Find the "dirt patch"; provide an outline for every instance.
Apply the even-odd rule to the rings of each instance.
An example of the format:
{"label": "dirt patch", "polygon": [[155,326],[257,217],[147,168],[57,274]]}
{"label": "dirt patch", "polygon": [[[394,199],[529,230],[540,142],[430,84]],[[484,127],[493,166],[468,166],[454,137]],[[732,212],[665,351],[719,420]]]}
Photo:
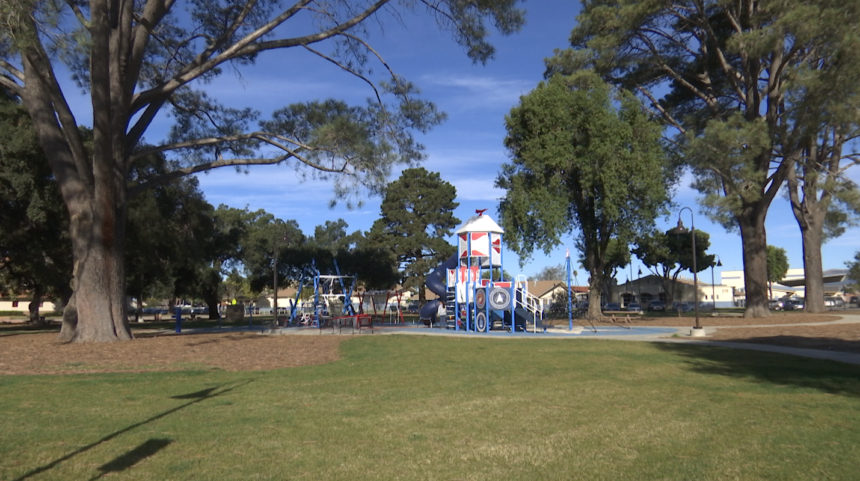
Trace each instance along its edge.
{"label": "dirt patch", "polygon": [[168,371],[194,369],[218,369],[230,371],[261,370],[328,363],[339,359],[338,347],[343,338],[339,336],[262,336],[255,333],[233,333],[189,334],[138,338],[133,341],[102,344],[65,344],[56,342],[57,333],[28,333],[15,335],[0,336],[0,374],[54,374],[124,372]]}
{"label": "dirt patch", "polygon": [[722,328],[704,338],[691,338],[695,340],[704,340],[742,342],[813,349],[831,350],[845,352],[860,353],[860,324],[837,324],[831,325],[796,326],[745,328]]}

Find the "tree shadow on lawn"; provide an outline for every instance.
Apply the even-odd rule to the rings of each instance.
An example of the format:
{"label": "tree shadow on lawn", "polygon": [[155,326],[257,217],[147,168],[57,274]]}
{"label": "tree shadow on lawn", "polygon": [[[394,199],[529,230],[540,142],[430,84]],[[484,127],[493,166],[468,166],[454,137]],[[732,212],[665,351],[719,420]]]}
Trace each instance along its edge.
{"label": "tree shadow on lawn", "polygon": [[[113,439],[134,429],[158,420],[176,412],[206,400],[223,395],[249,383],[253,381],[249,380],[227,388],[222,385],[183,395],[172,396],[171,399],[190,401],[122,429],[114,432],[94,442],[40,467],[34,469],[15,479],[14,481],[21,481],[32,477],[55,467],[61,463]],[[104,472],[92,479],[96,479],[108,473],[115,471],[125,463],[126,469],[138,461],[131,462],[133,458],[148,452],[150,456],[170,443],[172,440],[156,440],[148,441],[131,452],[103,465],[99,469]]]}
{"label": "tree shadow on lawn", "polygon": [[[754,344],[809,349],[830,350],[838,352],[842,352],[860,354],[860,340],[856,340],[833,337],[817,337],[790,335],[777,335],[773,336],[741,337],[734,339],[730,337],[722,339],[714,339],[721,342],[741,342],[747,344]],[[729,334],[732,330],[726,330]]]}
{"label": "tree shadow on lawn", "polygon": [[787,354],[763,352],[714,346],[674,343],[653,343],[659,349],[686,358],[686,364],[691,371],[703,374],[718,375],[758,382],[765,382],[781,386],[791,386],[815,389],[826,393],[860,397],[860,366],[831,361],[801,357]]}
{"label": "tree shadow on lawn", "polygon": [[101,473],[89,481],[94,481],[110,473],[117,473],[128,469],[143,460],[156,454],[174,441],[170,439],[149,439],[141,445],[105,464],[98,468]]}

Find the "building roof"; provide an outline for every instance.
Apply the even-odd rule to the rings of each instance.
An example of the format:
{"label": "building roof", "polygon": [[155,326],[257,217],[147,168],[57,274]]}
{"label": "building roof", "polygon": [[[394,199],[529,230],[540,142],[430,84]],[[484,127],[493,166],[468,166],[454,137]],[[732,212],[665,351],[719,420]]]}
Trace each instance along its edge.
{"label": "building roof", "polygon": [[[848,269],[829,269],[824,271],[823,272],[823,280],[824,284],[841,284],[847,281],[846,277],[848,272]],[[783,279],[780,283],[784,285],[793,287],[806,285],[806,278],[804,275],[803,277],[787,279]]]}
{"label": "building roof", "polygon": [[[528,286],[529,293],[537,297],[542,297],[559,288],[563,289],[567,289],[567,284],[561,281],[555,280],[551,280],[547,281],[529,281]],[[571,291],[578,293],[588,293],[588,286],[571,286]]]}
{"label": "building roof", "polygon": [[499,225],[488,216],[484,215],[470,217],[462,226],[455,231],[456,234],[471,232],[485,232],[502,234],[504,231]]}

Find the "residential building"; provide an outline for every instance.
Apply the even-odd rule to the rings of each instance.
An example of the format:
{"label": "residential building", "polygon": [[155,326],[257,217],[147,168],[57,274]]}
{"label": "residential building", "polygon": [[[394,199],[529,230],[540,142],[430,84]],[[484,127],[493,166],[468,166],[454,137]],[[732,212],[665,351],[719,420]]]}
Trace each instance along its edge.
{"label": "residential building", "polygon": [[651,300],[662,300],[667,306],[671,306],[673,302],[683,302],[692,303],[698,301],[703,307],[714,306],[718,308],[734,307],[734,290],[732,286],[723,284],[709,284],[699,279],[698,286],[699,290],[698,296],[694,295],[694,279],[679,277],[674,283],[674,299],[669,299],[664,287],[661,276],[649,275],[626,283],[618,284],[616,293],[623,307],[632,302],[637,302],[645,308]]}
{"label": "residential building", "polygon": [[[32,298],[25,294],[17,296],[0,297],[0,311],[28,313],[29,311],[29,305],[32,301]],[[49,314],[61,308],[58,304],[48,299],[43,299],[39,307],[40,312],[47,313]]]}

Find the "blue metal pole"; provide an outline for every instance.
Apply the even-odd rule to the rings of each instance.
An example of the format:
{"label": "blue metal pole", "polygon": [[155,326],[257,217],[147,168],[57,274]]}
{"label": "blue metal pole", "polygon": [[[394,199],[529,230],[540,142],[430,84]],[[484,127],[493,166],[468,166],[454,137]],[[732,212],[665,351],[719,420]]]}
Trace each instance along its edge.
{"label": "blue metal pole", "polygon": [[314,274],[314,318],[317,324],[317,327],[320,327],[319,308],[319,273],[317,270]]}
{"label": "blue metal pole", "polygon": [[571,272],[570,255],[568,249],[566,257],[567,282],[568,290],[568,304],[569,326],[569,330],[573,331],[572,330],[572,295],[571,276]]}
{"label": "blue metal pole", "polygon": [[492,251],[492,236],[490,232],[487,232],[488,244],[488,255],[489,277],[487,284],[484,290],[486,326],[485,332],[489,332],[491,323],[490,312],[489,299],[487,295],[489,292],[493,284],[493,274]]}
{"label": "blue metal pole", "polygon": [[176,306],[178,307],[175,307],[175,332],[177,333],[181,333],[181,307]]}
{"label": "blue metal pole", "polygon": [[[455,320],[455,331],[459,331],[459,325],[461,321],[460,316],[459,300],[458,296],[459,276],[460,262],[458,258],[457,264],[455,265],[454,290],[455,314],[454,316]],[[447,311],[447,297],[442,301],[445,303],[446,311]],[[450,288],[447,281],[447,270],[446,273],[446,287]],[[459,244],[458,247],[459,250]],[[437,310],[438,313],[438,307]],[[447,318],[446,321],[447,324]]]}
{"label": "blue metal pole", "polygon": [[[467,232],[467,261],[466,284],[465,288],[466,292],[467,320],[467,331],[469,331],[471,322],[474,318],[471,308],[468,307],[470,306],[469,299],[469,282],[471,279],[471,256],[472,252],[471,247],[471,232]],[[474,294],[472,297],[472,302],[474,302]],[[475,332],[477,332],[477,328],[475,325]]]}

